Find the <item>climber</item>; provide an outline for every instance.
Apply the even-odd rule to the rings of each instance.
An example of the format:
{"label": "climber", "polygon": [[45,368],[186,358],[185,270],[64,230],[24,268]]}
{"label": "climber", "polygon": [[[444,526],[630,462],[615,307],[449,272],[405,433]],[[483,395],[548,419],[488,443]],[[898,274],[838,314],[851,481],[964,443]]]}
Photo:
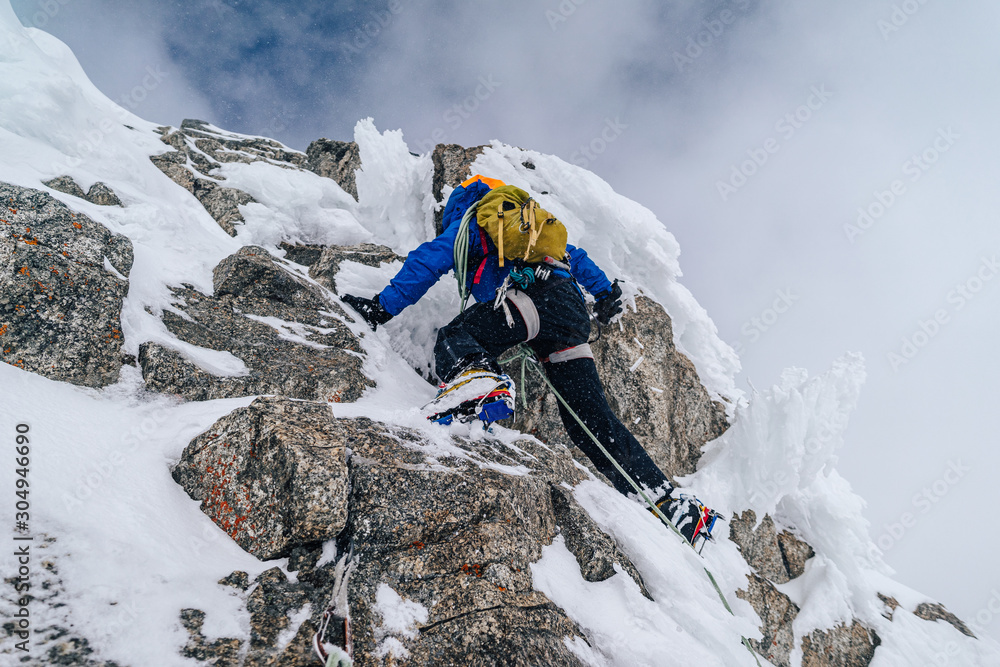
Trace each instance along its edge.
{"label": "climber", "polygon": [[[565,227],[534,203],[523,190],[477,175],[460,184],[450,195],[443,214],[443,233],[411,252],[399,272],[382,291],[371,299],[346,294],[341,297],[374,329],[419,300],[439,278],[454,268],[465,294],[472,294],[477,302],[439,330],[434,351],[435,370],[442,383],[427,418],[442,423],[480,419],[488,424],[514,415],[514,382],[501,370],[496,357],[523,342],[535,352],[553,386],[618,463],[676,524],[685,522],[696,534],[705,518],[700,510],[669,496],[674,487],[608,405],[588,341],[591,332],[590,317],[579,284],[595,297],[595,316],[602,326],[622,311],[622,292],[617,280],[612,283],[582,249],[566,244]],[[569,436],[618,491],[628,496],[635,490],[594,443],[584,429],[560,401],[560,416]],[[541,230],[534,262],[521,261],[521,246],[512,260],[511,240],[483,221],[491,215],[495,225],[514,217],[524,237],[532,226]],[[528,259],[536,236],[533,230],[524,257]],[[468,224],[474,216],[479,224]]]}

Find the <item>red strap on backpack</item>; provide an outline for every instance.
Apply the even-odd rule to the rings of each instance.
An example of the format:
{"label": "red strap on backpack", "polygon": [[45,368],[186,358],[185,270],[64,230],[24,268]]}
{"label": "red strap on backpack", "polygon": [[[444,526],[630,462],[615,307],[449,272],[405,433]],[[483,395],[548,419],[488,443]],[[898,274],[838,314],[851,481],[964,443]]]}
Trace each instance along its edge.
{"label": "red strap on backpack", "polygon": [[484,257],[477,270],[473,282],[475,284],[479,284],[483,272],[487,261],[488,248],[486,239],[484,234],[480,230],[480,237],[482,249]]}

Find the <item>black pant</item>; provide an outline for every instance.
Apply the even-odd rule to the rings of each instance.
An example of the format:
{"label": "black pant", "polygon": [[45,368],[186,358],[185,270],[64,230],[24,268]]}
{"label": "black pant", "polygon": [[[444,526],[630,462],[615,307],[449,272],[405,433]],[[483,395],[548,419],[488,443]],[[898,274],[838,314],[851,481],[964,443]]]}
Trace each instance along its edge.
{"label": "black pant", "polygon": [[[500,371],[496,358],[506,350],[526,341],[543,363],[544,369],[554,387],[624,470],[641,486],[658,494],[671,491],[670,483],[636,439],[610,410],[593,358],[589,355],[560,361],[550,360],[551,355],[587,343],[590,332],[589,315],[579,289],[572,280],[554,277],[507,297],[506,303],[514,323],[509,325],[503,308],[494,309],[493,304],[476,303],[439,331],[435,348],[435,362],[437,375],[447,382],[470,366]],[[564,405],[559,402],[560,416],[571,439],[590,459],[595,466],[622,494],[634,493],[634,489],[607,459]],[[529,341],[529,320],[534,334]]]}

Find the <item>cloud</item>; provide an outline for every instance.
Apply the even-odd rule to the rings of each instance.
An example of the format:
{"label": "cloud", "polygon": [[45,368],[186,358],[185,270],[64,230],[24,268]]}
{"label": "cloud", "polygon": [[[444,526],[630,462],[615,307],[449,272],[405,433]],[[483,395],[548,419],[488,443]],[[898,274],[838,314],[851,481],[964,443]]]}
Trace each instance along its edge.
{"label": "cloud", "polygon": [[[886,357],[949,301],[948,294],[1000,248],[995,162],[1000,136],[994,118],[999,96],[992,82],[1000,59],[995,33],[1000,7],[986,0],[955,4],[900,0],[770,4],[752,0],[607,3],[594,0],[512,0],[506,3],[393,0],[362,2],[194,0],[181,3],[52,0],[62,8],[43,26],[71,45],[95,83],[113,98],[129,94],[153,66],[170,73],[134,110],[146,118],[173,123],[192,115],[237,131],[275,136],[300,150],[317,137],[349,138],[356,119],[371,115],[382,129],[402,128],[412,150],[443,141],[474,145],[494,139],[583,161],[622,193],[650,207],[681,242],[685,283],[712,314],[724,339],[743,345],[744,369],[758,384],[772,381],[784,366],[796,364],[820,371],[846,350],[862,350],[869,362],[869,378],[840,468],[867,499],[874,527],[899,515],[924,479],[934,479],[943,457],[962,454],[980,471],[1000,465],[989,415],[1000,368],[990,334],[1000,329],[1000,283],[987,285],[906,365],[893,370]],[[979,608],[978,585],[965,573],[990,569],[996,530],[970,530],[949,556],[961,566],[942,569],[922,558],[941,536],[915,531],[890,554],[903,579],[969,613]],[[972,475],[937,511],[942,523],[964,506],[991,506],[989,484]],[[906,187],[861,235],[850,239],[844,228],[891,190],[896,180]],[[796,295],[779,320],[767,322],[777,293]],[[37,13],[40,3],[19,0],[14,3],[22,20]],[[947,151],[928,152],[949,128],[957,137]],[[907,171],[915,155],[929,166]]]}
{"label": "cloud", "polygon": [[36,2],[29,0],[13,0],[12,6],[23,24],[49,31],[68,44],[95,85],[110,98],[148,120],[169,124],[178,124],[183,117],[212,115],[210,100],[198,86],[189,80],[183,68],[169,56],[163,36],[162,27],[166,19],[155,3],[117,3],[107,0],[85,3],[63,0]]}

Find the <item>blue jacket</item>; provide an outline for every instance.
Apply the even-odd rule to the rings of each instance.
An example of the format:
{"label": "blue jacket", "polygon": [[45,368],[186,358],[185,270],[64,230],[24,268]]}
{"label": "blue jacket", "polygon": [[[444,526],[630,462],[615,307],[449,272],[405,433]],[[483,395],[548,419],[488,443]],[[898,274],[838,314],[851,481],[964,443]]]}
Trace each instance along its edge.
{"label": "blue jacket", "polygon": [[[397,315],[408,306],[416,303],[436,281],[454,268],[454,245],[465,210],[489,191],[490,187],[481,181],[474,181],[468,185],[457,187],[450,196],[443,214],[443,232],[433,240],[423,243],[409,254],[402,268],[378,296],[381,306],[392,315]],[[491,240],[478,225],[472,224],[469,230],[469,242],[467,285],[473,297],[480,302],[490,302],[512,267],[509,263],[504,267],[499,266],[497,251]],[[593,295],[601,295],[611,289],[611,283],[601,269],[591,260],[583,249],[567,245],[570,268],[573,278]]]}

